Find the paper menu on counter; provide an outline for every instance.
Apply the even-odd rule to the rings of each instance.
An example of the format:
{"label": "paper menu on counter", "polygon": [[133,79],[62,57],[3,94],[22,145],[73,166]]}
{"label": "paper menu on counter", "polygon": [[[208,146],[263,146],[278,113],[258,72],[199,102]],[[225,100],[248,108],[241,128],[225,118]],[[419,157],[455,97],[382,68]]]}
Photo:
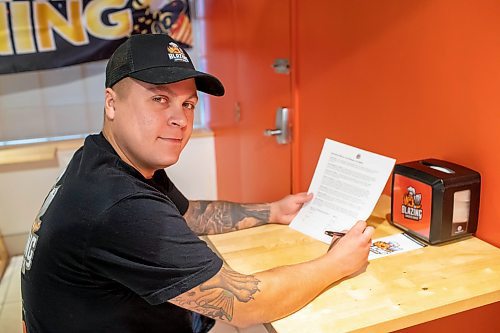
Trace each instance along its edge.
{"label": "paper menu on counter", "polygon": [[425,244],[404,233],[396,234],[384,237],[373,240],[371,245],[368,259],[371,260],[383,257],[390,255],[397,254],[418,249],[426,246]]}
{"label": "paper menu on counter", "polygon": [[326,243],[331,243],[331,237],[324,234],[325,230],[336,231],[344,231],[349,229],[359,220],[365,220],[369,217],[379,198],[395,163],[394,159],[367,151],[328,139],[326,139],[311,182],[308,192],[315,195],[309,203],[305,204],[291,223],[290,227],[301,232]]}

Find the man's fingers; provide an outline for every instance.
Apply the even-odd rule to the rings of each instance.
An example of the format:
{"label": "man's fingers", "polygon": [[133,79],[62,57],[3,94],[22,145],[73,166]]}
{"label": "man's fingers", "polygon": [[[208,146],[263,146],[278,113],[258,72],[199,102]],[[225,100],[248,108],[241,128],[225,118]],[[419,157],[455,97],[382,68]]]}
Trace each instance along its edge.
{"label": "man's fingers", "polygon": [[295,195],[296,197],[297,203],[302,204],[308,202],[313,199],[313,194],[311,193],[302,192]]}
{"label": "man's fingers", "polygon": [[367,241],[371,241],[373,235],[375,230],[372,226],[368,226],[364,229],[363,234]]}
{"label": "man's fingers", "polygon": [[352,231],[356,232],[361,233],[365,230],[366,226],[367,225],[365,221],[360,221],[362,220],[358,221],[357,221],[353,227],[351,228],[351,232]]}
{"label": "man's fingers", "polygon": [[362,235],[364,239],[368,242],[372,240],[371,239],[374,233],[374,228],[366,225],[368,224],[364,221],[357,221],[355,225],[351,228],[350,232],[353,232]]}

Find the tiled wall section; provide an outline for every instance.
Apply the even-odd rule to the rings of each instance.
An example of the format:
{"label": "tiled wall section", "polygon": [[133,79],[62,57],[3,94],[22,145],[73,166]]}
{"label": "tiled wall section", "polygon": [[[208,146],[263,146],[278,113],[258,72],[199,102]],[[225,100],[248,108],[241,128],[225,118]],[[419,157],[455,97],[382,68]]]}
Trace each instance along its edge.
{"label": "tiled wall section", "polygon": [[[106,60],[102,60],[78,65],[55,69],[0,75],[0,142],[13,140],[50,137],[91,133],[99,131],[102,127],[103,115],[104,89]],[[204,103],[205,95],[200,94],[200,99],[195,116],[195,127],[203,127],[205,115]],[[194,48],[189,51],[193,56],[193,63],[201,62],[198,48]]]}
{"label": "tiled wall section", "polygon": [[89,133],[98,131],[102,126],[103,113],[105,60],[51,70],[0,75],[0,141]]}

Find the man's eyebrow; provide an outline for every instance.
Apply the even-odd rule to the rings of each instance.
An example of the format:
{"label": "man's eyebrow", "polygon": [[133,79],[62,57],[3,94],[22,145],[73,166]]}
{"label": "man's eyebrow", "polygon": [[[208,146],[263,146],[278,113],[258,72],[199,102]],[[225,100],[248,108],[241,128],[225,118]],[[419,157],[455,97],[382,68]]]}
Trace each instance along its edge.
{"label": "man's eyebrow", "polygon": [[[176,96],[178,95],[167,86],[160,86],[154,85],[150,87],[147,87],[147,90],[152,92],[161,94],[166,92],[167,93],[174,96]],[[195,92],[190,96],[189,95],[188,99],[194,98],[198,99],[198,96],[196,92]]]}

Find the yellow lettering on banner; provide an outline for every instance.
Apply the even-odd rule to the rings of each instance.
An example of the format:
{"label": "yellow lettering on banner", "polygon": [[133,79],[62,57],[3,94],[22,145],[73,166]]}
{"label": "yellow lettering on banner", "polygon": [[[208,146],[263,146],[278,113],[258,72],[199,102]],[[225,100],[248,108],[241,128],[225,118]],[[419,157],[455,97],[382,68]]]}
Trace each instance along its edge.
{"label": "yellow lettering on banner", "polygon": [[[123,8],[127,6],[128,0],[96,0],[88,3],[85,9],[84,15],[85,17],[87,29],[89,33],[98,38],[112,40],[129,36],[132,31],[132,14],[130,8],[123,9]],[[112,8],[122,9],[108,15],[108,20],[113,25],[107,25],[102,21],[102,17],[105,10],[108,10]]]}
{"label": "yellow lettering on banner", "polygon": [[88,44],[88,36],[82,24],[81,15],[82,6],[80,0],[70,0],[66,1],[66,10],[68,19],[64,18],[57,9],[56,9],[48,2],[34,2],[34,14],[36,25],[37,38],[39,51],[46,51],[55,50],[55,46],[53,30],[56,30],[62,38],[74,45],[81,45]]}
{"label": "yellow lettering on banner", "polygon": [[16,53],[17,54],[21,54],[37,52],[36,51],[32,31],[32,27],[30,11],[30,2],[26,2],[11,2],[10,6],[11,14],[11,24],[13,28],[12,30]]}
{"label": "yellow lettering on banner", "polygon": [[11,43],[8,24],[7,5],[6,3],[0,3],[0,55],[12,55],[13,53],[12,43]]}

